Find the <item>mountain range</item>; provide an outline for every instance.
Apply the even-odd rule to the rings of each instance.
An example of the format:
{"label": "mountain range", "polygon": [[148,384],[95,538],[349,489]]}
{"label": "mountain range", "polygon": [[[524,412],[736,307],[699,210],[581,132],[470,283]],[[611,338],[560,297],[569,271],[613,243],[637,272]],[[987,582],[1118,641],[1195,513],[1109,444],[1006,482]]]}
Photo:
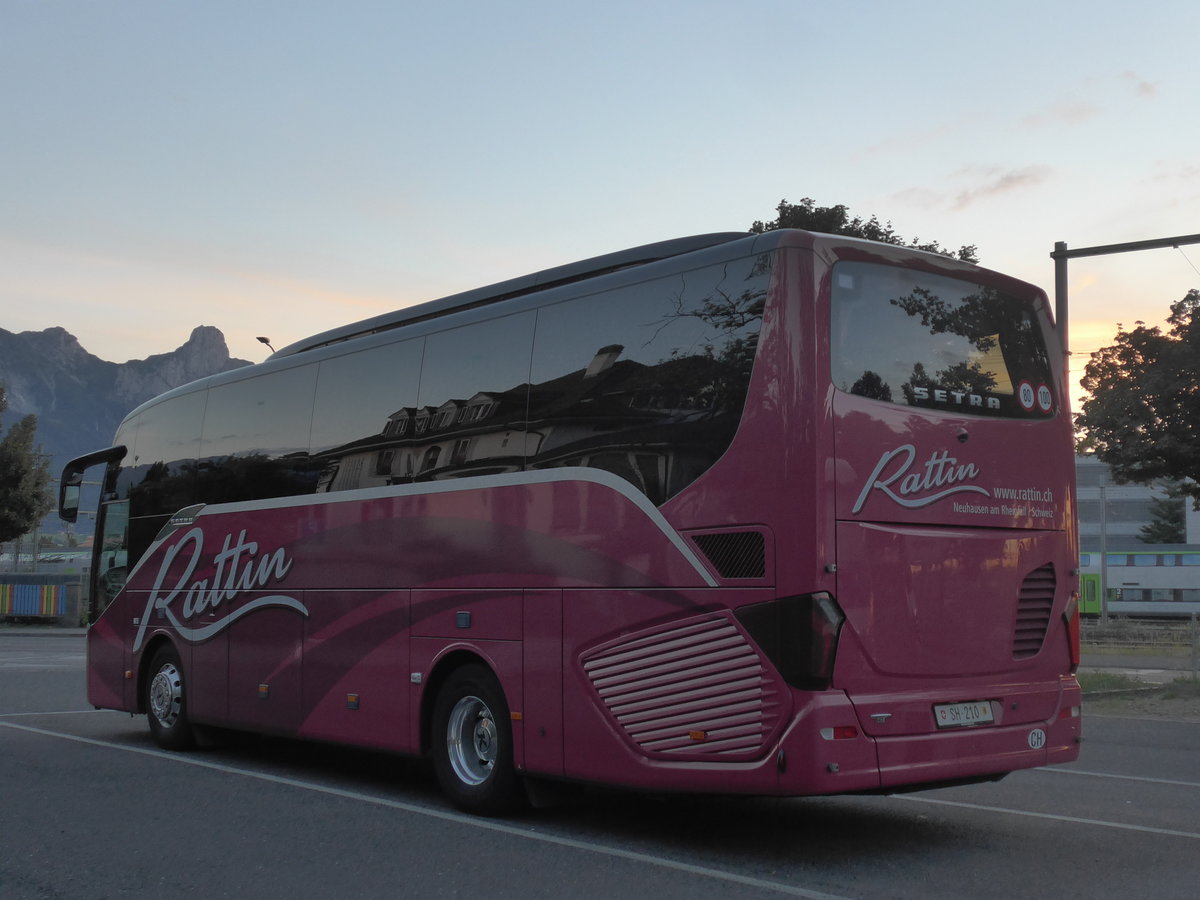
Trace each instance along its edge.
{"label": "mountain range", "polygon": [[231,358],[223,333],[213,326],[195,327],[186,343],[172,351],[122,363],[107,362],[86,351],[72,334],[62,327],[16,333],[0,329],[0,379],[9,403],[0,425],[4,431],[27,413],[38,416],[37,442],[51,457],[51,474],[57,477],[66,461],[82,454],[110,446],[118,424],[129,411],[148,399],[190,381],[250,364],[247,360]]}

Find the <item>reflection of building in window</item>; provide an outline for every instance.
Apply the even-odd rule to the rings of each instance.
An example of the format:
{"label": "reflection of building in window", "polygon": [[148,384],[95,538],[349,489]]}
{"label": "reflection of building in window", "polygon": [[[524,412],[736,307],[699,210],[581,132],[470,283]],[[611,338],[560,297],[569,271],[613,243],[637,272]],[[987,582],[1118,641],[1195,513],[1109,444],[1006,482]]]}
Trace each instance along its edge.
{"label": "reflection of building in window", "polygon": [[376,476],[388,476],[391,472],[391,467],[395,451],[391,449],[379,451],[376,463],[375,472]]}
{"label": "reflection of building in window", "polygon": [[497,405],[493,394],[480,392],[468,400],[460,418],[461,423],[474,422],[487,417],[492,414]]}
{"label": "reflection of building in window", "polygon": [[[535,385],[522,385],[507,391],[479,391],[466,401],[451,399],[436,407],[403,408],[389,415],[381,433],[328,451],[325,469],[337,473],[321,483],[324,490],[340,490],[419,479],[455,477],[570,465],[604,469],[631,482],[655,502],[662,502],[704,471],[724,451],[736,426],[749,369],[731,366],[707,353],[678,354],[653,364],[622,358],[623,345],[612,344],[601,347],[583,367]],[[368,480],[361,465],[337,467],[338,462],[371,453]]]}
{"label": "reflection of building in window", "polygon": [[441,430],[446,428],[455,423],[462,401],[458,400],[449,400],[442,404],[438,409],[433,421],[433,428],[436,430]]}
{"label": "reflection of building in window", "polygon": [[383,432],[384,436],[401,436],[407,433],[411,422],[414,416],[414,410],[411,408],[404,408],[392,414],[389,418]]}
{"label": "reflection of building in window", "polygon": [[[561,466],[599,468],[627,479],[655,503],[663,502],[701,475],[727,450],[740,421],[756,348],[770,267],[751,260],[724,264],[680,281],[656,281],[621,289],[602,299],[591,295],[547,306],[536,322],[536,338],[529,319],[532,359],[514,366],[509,346],[496,348],[494,360],[480,356],[473,325],[443,332],[431,377],[398,387],[425,405],[397,408],[371,433],[321,452],[322,488],[335,491],[423,480],[469,477]],[[523,383],[488,384],[488,378],[531,379]],[[447,373],[457,358],[464,370]],[[365,465],[346,465],[354,458],[367,460]]]}
{"label": "reflection of building in window", "polygon": [[585,380],[596,377],[611,368],[625,348],[619,344],[612,344],[599,349],[583,374]]}

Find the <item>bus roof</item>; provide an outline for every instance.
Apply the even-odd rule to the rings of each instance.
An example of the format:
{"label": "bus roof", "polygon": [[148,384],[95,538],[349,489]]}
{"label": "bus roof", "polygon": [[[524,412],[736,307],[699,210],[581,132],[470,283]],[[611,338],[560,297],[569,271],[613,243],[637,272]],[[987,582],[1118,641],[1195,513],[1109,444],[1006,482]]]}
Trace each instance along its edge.
{"label": "bus roof", "polygon": [[751,232],[721,232],[691,236],[658,242],[566,264],[483,287],[426,302],[326,331],[285,346],[272,355],[271,359],[282,358],[359,337],[542,290],[661,260],[736,240],[757,237]]}

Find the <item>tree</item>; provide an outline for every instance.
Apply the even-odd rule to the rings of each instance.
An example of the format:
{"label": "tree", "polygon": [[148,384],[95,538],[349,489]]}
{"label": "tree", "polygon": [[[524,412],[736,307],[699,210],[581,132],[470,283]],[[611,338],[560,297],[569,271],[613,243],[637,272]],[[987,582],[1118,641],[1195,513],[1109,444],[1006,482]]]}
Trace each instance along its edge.
{"label": "tree", "polygon": [[782,199],[777,207],[777,218],[770,222],[755,221],[749,230],[753,233],[761,233],[782,228],[795,228],[824,233],[841,234],[932,252],[973,263],[978,263],[977,245],[964,245],[954,252],[944,248],[936,241],[923,243],[917,237],[908,242],[895,232],[891,222],[882,223],[873,214],[868,221],[858,217],[850,218],[848,207],[840,204],[829,207],[817,207],[811,198],[803,198],[799,204],[792,204]]}
{"label": "tree", "polygon": [[1139,532],[1139,540],[1144,543],[1153,544],[1177,544],[1186,542],[1186,516],[1179,483],[1175,482],[1165,486],[1166,490],[1166,498],[1153,497],[1151,501],[1151,521],[1142,526]]}
{"label": "tree", "polygon": [[1084,401],[1076,421],[1079,449],[1092,452],[1110,467],[1116,481],[1146,483],[1158,480],[1181,481],[1180,491],[1200,505],[1200,291],[1193,289],[1170,307],[1166,331],[1137,322],[1131,331],[1119,326],[1114,343],[1092,354],[1080,383],[1090,396]]}
{"label": "tree", "polygon": [[[50,510],[51,503],[47,490],[49,479],[48,461],[34,442],[37,422],[36,416],[28,415],[11,427],[0,442],[0,543],[14,540],[31,531]],[[4,390],[0,385],[0,415],[7,409],[7,400]]]}
{"label": "tree", "polygon": [[890,386],[884,382],[881,376],[873,371],[868,370],[851,386],[850,393],[857,395],[889,402],[893,399]]}

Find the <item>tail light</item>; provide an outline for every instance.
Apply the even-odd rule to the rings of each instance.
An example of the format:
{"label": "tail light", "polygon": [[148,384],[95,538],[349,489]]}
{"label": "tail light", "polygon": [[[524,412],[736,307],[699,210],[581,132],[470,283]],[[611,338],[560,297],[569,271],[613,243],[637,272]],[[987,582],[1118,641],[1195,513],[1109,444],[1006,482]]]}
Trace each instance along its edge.
{"label": "tail light", "polygon": [[826,689],[830,684],[835,661],[838,639],[845,615],[828,593],[820,593],[788,597],[743,607],[736,611],[736,616],[748,633],[789,684],[801,689]]}
{"label": "tail light", "polygon": [[1081,629],[1079,604],[1080,596],[1078,592],[1073,592],[1062,615],[1065,620],[1071,666],[1070,671],[1073,675],[1080,665],[1081,653]]}

